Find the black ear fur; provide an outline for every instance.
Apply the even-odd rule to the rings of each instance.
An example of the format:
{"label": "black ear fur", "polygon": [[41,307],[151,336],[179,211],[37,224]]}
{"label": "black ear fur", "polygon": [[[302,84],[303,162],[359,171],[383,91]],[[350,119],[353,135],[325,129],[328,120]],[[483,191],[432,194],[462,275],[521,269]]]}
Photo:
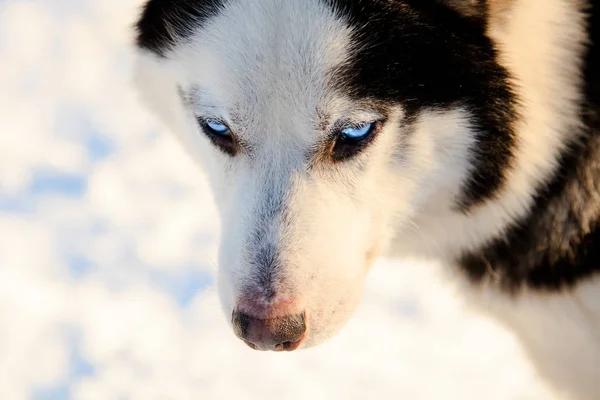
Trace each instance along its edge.
{"label": "black ear fur", "polygon": [[165,52],[192,34],[195,28],[199,27],[205,19],[216,13],[222,4],[224,0],[147,0],[144,6],[140,17],[136,24],[137,37],[136,42],[139,47],[149,50],[160,56],[164,56]]}
{"label": "black ear fur", "polygon": [[454,10],[464,17],[476,19],[485,19],[487,11],[487,0],[436,0],[439,2]]}

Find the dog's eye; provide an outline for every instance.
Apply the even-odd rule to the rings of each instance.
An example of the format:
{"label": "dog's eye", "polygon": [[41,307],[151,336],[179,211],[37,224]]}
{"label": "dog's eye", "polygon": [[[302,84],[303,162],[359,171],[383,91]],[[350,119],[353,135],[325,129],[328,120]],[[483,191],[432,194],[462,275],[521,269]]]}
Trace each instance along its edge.
{"label": "dog's eye", "polygon": [[371,142],[375,135],[377,129],[380,124],[376,122],[365,123],[367,122],[358,124],[347,126],[338,131],[335,141],[331,150],[331,156],[335,162],[354,156],[360,152]]}
{"label": "dog's eye", "polygon": [[373,128],[374,124],[372,123],[363,123],[356,126],[350,126],[342,129],[341,132],[344,139],[359,140],[363,139],[370,134]]}
{"label": "dog's eye", "polygon": [[211,130],[214,134],[222,135],[224,136],[229,134],[229,128],[224,124],[215,120],[207,119],[205,122],[207,129]]}
{"label": "dog's eye", "polygon": [[234,156],[237,152],[239,147],[237,142],[233,136],[229,127],[224,123],[215,119],[205,118],[198,118],[198,121],[202,129],[215,146],[230,156]]}

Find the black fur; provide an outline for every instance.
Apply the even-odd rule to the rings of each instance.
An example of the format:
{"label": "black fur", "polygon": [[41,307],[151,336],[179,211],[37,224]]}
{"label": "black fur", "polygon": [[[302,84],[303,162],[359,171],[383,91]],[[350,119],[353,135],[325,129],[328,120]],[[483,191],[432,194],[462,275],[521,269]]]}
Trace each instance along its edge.
{"label": "black fur", "polygon": [[586,136],[580,141],[571,145],[562,155],[560,169],[553,180],[539,192],[530,215],[508,230],[505,236],[475,252],[464,254],[459,263],[475,283],[488,278],[496,281],[506,290],[514,293],[524,286],[535,289],[556,290],[570,287],[589,276],[600,272],[600,31],[600,1],[594,0],[589,19],[590,45],[586,55],[584,72],[586,101],[581,110],[581,117],[586,127]]}
{"label": "black fur", "polygon": [[186,39],[192,34],[194,29],[200,26],[204,20],[217,12],[222,5],[223,0],[149,0],[143,9],[142,15],[136,25],[137,33],[137,46],[149,50],[164,58],[166,52],[179,42]]}
{"label": "black fur", "polygon": [[511,162],[514,139],[512,124],[516,117],[515,107],[516,99],[510,85],[508,72],[496,62],[497,54],[492,43],[485,35],[485,18],[468,17],[443,3],[447,1],[417,0],[386,2],[375,0],[326,0],[355,29],[354,44],[355,55],[333,75],[336,83],[343,91],[361,99],[367,98],[386,102],[402,104],[409,114],[417,115],[421,110],[462,106],[472,112],[471,118],[477,133],[473,159],[475,167],[456,203],[464,212],[493,196],[504,184],[504,174]]}
{"label": "black fur", "polygon": [[485,19],[487,12],[486,0],[437,0],[440,2],[453,9],[465,17],[469,18],[480,19]]}

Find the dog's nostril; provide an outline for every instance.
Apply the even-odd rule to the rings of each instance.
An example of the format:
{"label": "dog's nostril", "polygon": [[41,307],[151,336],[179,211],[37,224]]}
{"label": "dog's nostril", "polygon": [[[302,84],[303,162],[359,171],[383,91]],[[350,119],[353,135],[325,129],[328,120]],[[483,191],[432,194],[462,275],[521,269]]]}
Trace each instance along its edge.
{"label": "dog's nostril", "polygon": [[306,330],[305,317],[305,313],[291,315],[266,319],[255,318],[244,312],[240,311],[234,311],[232,315],[232,321],[234,332],[238,338],[242,339],[251,347],[259,350],[288,351],[296,349],[300,344],[304,337]]}
{"label": "dog's nostril", "polygon": [[239,338],[248,341],[245,339],[248,335],[248,331],[249,327],[250,317],[245,313],[237,311],[233,311],[232,320],[233,328],[235,335]]}

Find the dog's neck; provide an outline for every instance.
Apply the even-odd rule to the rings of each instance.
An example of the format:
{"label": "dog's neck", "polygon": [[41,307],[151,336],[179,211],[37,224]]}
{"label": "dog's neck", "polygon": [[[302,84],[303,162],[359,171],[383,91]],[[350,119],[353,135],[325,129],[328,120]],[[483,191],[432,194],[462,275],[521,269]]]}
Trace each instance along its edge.
{"label": "dog's neck", "polygon": [[[586,13],[558,4],[540,7],[539,0],[518,3],[508,11],[502,10],[505,16],[489,27],[489,35],[497,45],[501,60],[514,75],[519,106],[515,130],[517,145],[514,156],[514,164],[508,173],[505,187],[497,197],[465,213],[458,212],[442,200],[426,208],[416,219],[412,231],[398,239],[399,251],[434,256],[461,266],[473,281],[491,280],[499,283],[503,288],[513,291],[523,286],[550,289],[572,284],[585,275],[600,270],[600,234],[596,233],[600,210],[600,170],[597,165],[600,155],[598,84],[600,73],[598,44],[598,10],[584,23]],[[589,35],[596,47],[587,47]]]}
{"label": "dog's neck", "polygon": [[[583,97],[579,102],[578,114],[580,125],[576,126],[572,134],[578,140],[569,140],[559,155],[559,167],[547,184],[541,186],[526,217],[519,219],[489,243],[475,250],[465,252],[458,257],[457,262],[468,274],[472,280],[479,281],[487,278],[499,283],[503,289],[513,292],[525,286],[535,289],[559,289],[572,286],[588,275],[600,272],[600,44],[600,11],[597,6],[588,17],[589,45],[583,55],[583,83],[581,91]],[[578,128],[583,132],[577,138]]]}

